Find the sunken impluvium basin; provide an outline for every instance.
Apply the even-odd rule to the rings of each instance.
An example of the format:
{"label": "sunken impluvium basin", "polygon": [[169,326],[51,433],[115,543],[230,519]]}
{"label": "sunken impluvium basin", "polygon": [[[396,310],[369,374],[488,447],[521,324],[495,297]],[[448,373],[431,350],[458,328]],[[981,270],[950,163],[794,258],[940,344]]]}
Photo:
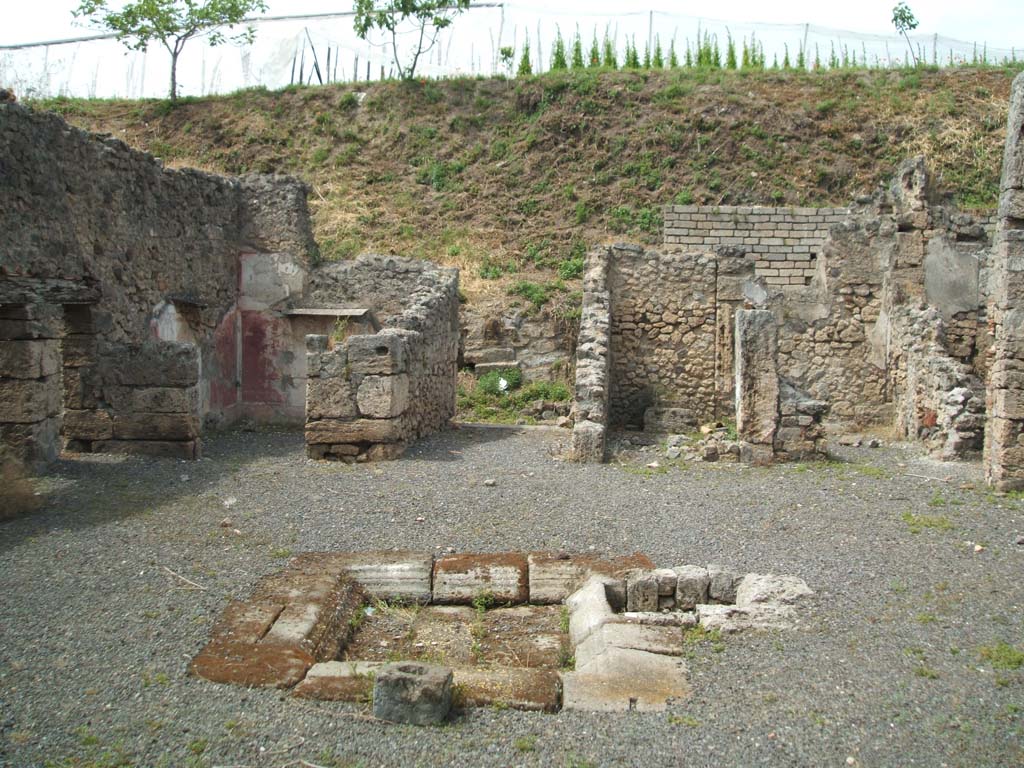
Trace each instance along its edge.
{"label": "sunken impluvium basin", "polygon": [[596,556],[543,553],[464,554],[436,558],[429,553],[393,552],[307,553],[295,557],[285,570],[262,578],[247,601],[231,601],[213,629],[210,641],[192,662],[191,673],[216,682],[287,688],[297,697],[367,703],[373,696],[375,678],[399,664],[421,663],[451,671],[453,706],[505,706],[525,710],[556,711],[563,708],[594,711],[659,710],[689,694],[683,655],[685,633],[700,630],[726,633],[756,629],[783,629],[800,623],[796,603],[813,592],[798,577],[735,573],[713,565],[658,568],[644,555],[603,559]]}

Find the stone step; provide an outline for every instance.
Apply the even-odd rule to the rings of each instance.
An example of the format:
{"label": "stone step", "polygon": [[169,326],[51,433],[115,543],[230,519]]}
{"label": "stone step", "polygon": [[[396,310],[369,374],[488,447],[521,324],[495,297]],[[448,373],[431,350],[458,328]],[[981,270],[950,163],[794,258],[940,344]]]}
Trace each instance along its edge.
{"label": "stone step", "polygon": [[513,359],[508,361],[488,363],[479,363],[474,366],[474,373],[478,376],[493,371],[498,371],[506,369],[519,367],[519,363]]}
{"label": "stone step", "polygon": [[516,353],[514,349],[509,347],[493,347],[491,348],[486,348],[466,349],[463,354],[464,361],[468,364],[477,365],[489,363],[505,363],[502,361],[516,360]]}

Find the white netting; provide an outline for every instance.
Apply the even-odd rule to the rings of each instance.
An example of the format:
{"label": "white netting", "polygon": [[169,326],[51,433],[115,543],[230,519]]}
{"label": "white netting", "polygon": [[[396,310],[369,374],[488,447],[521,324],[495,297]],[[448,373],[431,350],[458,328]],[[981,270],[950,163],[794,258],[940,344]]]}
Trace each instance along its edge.
{"label": "white netting", "polygon": [[[529,38],[534,72],[547,71],[557,30],[569,47],[578,28],[586,54],[594,36],[613,39],[621,66],[627,41],[635,41],[641,55],[648,43],[659,39],[666,57],[672,39],[681,62],[687,45],[695,46],[699,30],[716,36],[724,59],[727,34],[739,45],[756,37],[770,66],[775,56],[781,64],[786,50],[795,65],[798,51],[803,46],[809,67],[817,54],[825,67],[833,55],[873,66],[900,66],[910,58],[907,42],[897,35],[875,35],[801,24],[736,23],[661,12],[638,11],[616,14],[563,14],[522,4],[496,4],[472,8],[441,34],[435,46],[420,60],[416,73],[425,77],[504,73],[498,54],[502,46],[514,46],[517,63],[524,41]],[[395,74],[389,40],[378,34],[365,42],[354,35],[351,14],[284,19],[255,22],[256,38],[252,45],[210,47],[202,38],[187,43],[177,68],[180,95],[222,93],[259,85],[274,89],[296,82],[343,81],[377,79]],[[145,52],[131,52],[114,39],[91,39],[72,42],[0,48],[0,84],[13,87],[22,97],[57,96],[142,98],[167,96],[169,84],[169,54],[157,43]],[[910,35],[920,59],[942,65],[986,59],[990,64],[1018,59],[1022,52],[932,35]],[[399,40],[406,57],[413,34],[405,33]]]}

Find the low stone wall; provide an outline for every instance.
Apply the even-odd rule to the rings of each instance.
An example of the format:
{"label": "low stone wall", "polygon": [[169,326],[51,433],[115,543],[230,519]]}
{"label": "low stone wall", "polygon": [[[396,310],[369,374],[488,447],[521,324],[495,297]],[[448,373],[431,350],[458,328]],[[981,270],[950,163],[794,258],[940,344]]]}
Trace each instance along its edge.
{"label": "low stone wall", "polygon": [[611,364],[610,349],[610,296],[608,285],[609,251],[605,248],[597,248],[587,254],[583,283],[583,294],[580,327],[576,355],[572,442],[570,452],[572,460],[584,462],[603,462],[605,454],[608,419],[609,377]]}
{"label": "low stone wall", "polygon": [[410,441],[443,428],[454,415],[456,370],[458,351],[458,271],[438,268],[427,263],[396,257],[368,256],[336,267],[322,275],[310,298],[314,301],[361,302],[365,306],[395,309],[403,300],[407,308],[382,321],[383,328],[375,334],[357,334],[333,341],[324,335],[307,336],[306,444],[312,458],[332,458],[348,462],[397,458]]}

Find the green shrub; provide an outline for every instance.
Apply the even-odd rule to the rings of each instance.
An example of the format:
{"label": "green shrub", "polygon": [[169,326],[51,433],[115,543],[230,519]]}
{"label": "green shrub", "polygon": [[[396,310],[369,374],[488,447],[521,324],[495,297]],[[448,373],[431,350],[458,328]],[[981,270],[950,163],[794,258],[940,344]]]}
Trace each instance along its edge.
{"label": "green shrub", "polygon": [[530,281],[520,280],[512,286],[509,290],[510,295],[517,295],[526,299],[531,302],[535,309],[539,309],[550,300],[550,291],[548,287]]}
{"label": "green shrub", "polygon": [[477,389],[485,394],[492,395],[499,395],[503,393],[500,387],[500,380],[504,378],[507,383],[507,391],[518,389],[522,383],[522,371],[518,368],[505,368],[500,370],[491,371],[481,376],[477,382]]}
{"label": "green shrub", "polygon": [[584,256],[574,256],[561,262],[558,267],[558,276],[564,280],[572,279],[582,275],[584,268]]}

